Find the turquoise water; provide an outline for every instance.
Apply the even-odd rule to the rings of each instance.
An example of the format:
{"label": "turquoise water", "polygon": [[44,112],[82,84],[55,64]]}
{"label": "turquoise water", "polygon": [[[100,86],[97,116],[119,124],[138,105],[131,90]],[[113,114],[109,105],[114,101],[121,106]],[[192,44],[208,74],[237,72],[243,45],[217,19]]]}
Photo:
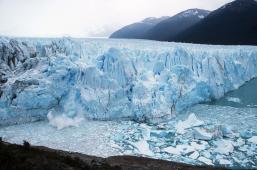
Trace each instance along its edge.
{"label": "turquoise water", "polygon": [[[254,79],[248,82],[238,89],[234,91],[232,91],[227,94],[222,98],[218,100],[214,101],[209,104],[213,105],[228,106],[239,108],[247,108],[245,107],[257,108],[257,79]],[[232,100],[234,99],[235,101]]]}

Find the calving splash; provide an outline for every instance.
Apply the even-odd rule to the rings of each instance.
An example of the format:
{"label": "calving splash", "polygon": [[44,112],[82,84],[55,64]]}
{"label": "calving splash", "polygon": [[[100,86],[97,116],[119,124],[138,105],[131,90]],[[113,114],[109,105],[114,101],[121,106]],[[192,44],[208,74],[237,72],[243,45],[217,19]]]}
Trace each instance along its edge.
{"label": "calving splash", "polygon": [[220,98],[227,92],[235,89],[257,76],[257,47],[251,46],[215,46],[156,42],[150,41],[126,40],[72,39],[68,38],[58,39],[18,39],[0,38],[0,59],[1,63],[0,76],[1,87],[0,94],[0,124],[4,125],[28,122],[46,119],[49,112],[54,116],[63,114],[70,118],[79,117],[96,120],[114,120],[121,119],[143,121],[165,120],[195,104]]}
{"label": "calving splash", "polygon": [[73,126],[78,127],[80,124],[84,119],[83,117],[76,117],[72,118],[68,116],[65,114],[60,115],[56,116],[53,116],[52,112],[50,111],[47,116],[48,119],[50,124],[55,127],[59,130],[67,127],[71,127]]}

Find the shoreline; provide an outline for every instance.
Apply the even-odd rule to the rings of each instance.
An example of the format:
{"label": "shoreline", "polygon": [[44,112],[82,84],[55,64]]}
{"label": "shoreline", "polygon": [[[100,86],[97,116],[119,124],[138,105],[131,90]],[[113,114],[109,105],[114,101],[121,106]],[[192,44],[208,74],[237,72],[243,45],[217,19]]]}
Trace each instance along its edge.
{"label": "shoreline", "polygon": [[26,142],[22,145],[13,144],[2,141],[0,144],[0,170],[24,169],[29,170],[53,170],[64,170],[68,169],[85,170],[135,170],[133,169],[142,170],[148,170],[152,169],[165,170],[179,170],[177,169],[186,170],[225,170],[226,168],[219,167],[205,166],[197,166],[174,162],[154,159],[141,157],[129,156],[114,156],[106,158],[91,156],[79,153],[57,150],[41,146],[32,146]]}

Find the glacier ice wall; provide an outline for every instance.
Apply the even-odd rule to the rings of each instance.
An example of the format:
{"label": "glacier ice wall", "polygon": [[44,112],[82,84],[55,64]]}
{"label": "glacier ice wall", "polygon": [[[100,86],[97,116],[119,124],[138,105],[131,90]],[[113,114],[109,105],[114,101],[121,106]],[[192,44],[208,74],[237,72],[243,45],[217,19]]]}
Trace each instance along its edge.
{"label": "glacier ice wall", "polygon": [[215,46],[158,42],[151,41],[133,40],[75,39],[68,38],[56,39],[13,39],[2,37],[0,41],[0,125],[20,123],[45,119],[50,111],[54,115],[64,114],[69,117],[73,118],[82,116],[88,119],[106,120],[121,119],[127,119],[141,121],[165,119],[172,116],[195,104],[219,98],[229,91],[236,89],[247,81],[257,77],[257,47],[251,46]]}

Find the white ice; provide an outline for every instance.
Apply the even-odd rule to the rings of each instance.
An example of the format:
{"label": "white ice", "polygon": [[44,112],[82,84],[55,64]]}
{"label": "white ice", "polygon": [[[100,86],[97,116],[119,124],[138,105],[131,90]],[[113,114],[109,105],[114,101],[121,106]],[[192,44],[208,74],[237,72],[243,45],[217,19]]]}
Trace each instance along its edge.
{"label": "white ice", "polygon": [[248,140],[248,141],[257,145],[257,136],[254,136],[249,139]]}
{"label": "white ice", "polygon": [[204,122],[198,119],[194,113],[190,114],[188,118],[184,121],[181,121],[181,120],[177,123],[176,127],[177,131],[177,133],[182,134],[184,134],[186,131],[186,129],[194,127],[200,126],[204,124]]}
{"label": "white ice", "polygon": [[232,97],[227,97],[227,101],[238,103],[240,103],[242,101],[238,98]]}

